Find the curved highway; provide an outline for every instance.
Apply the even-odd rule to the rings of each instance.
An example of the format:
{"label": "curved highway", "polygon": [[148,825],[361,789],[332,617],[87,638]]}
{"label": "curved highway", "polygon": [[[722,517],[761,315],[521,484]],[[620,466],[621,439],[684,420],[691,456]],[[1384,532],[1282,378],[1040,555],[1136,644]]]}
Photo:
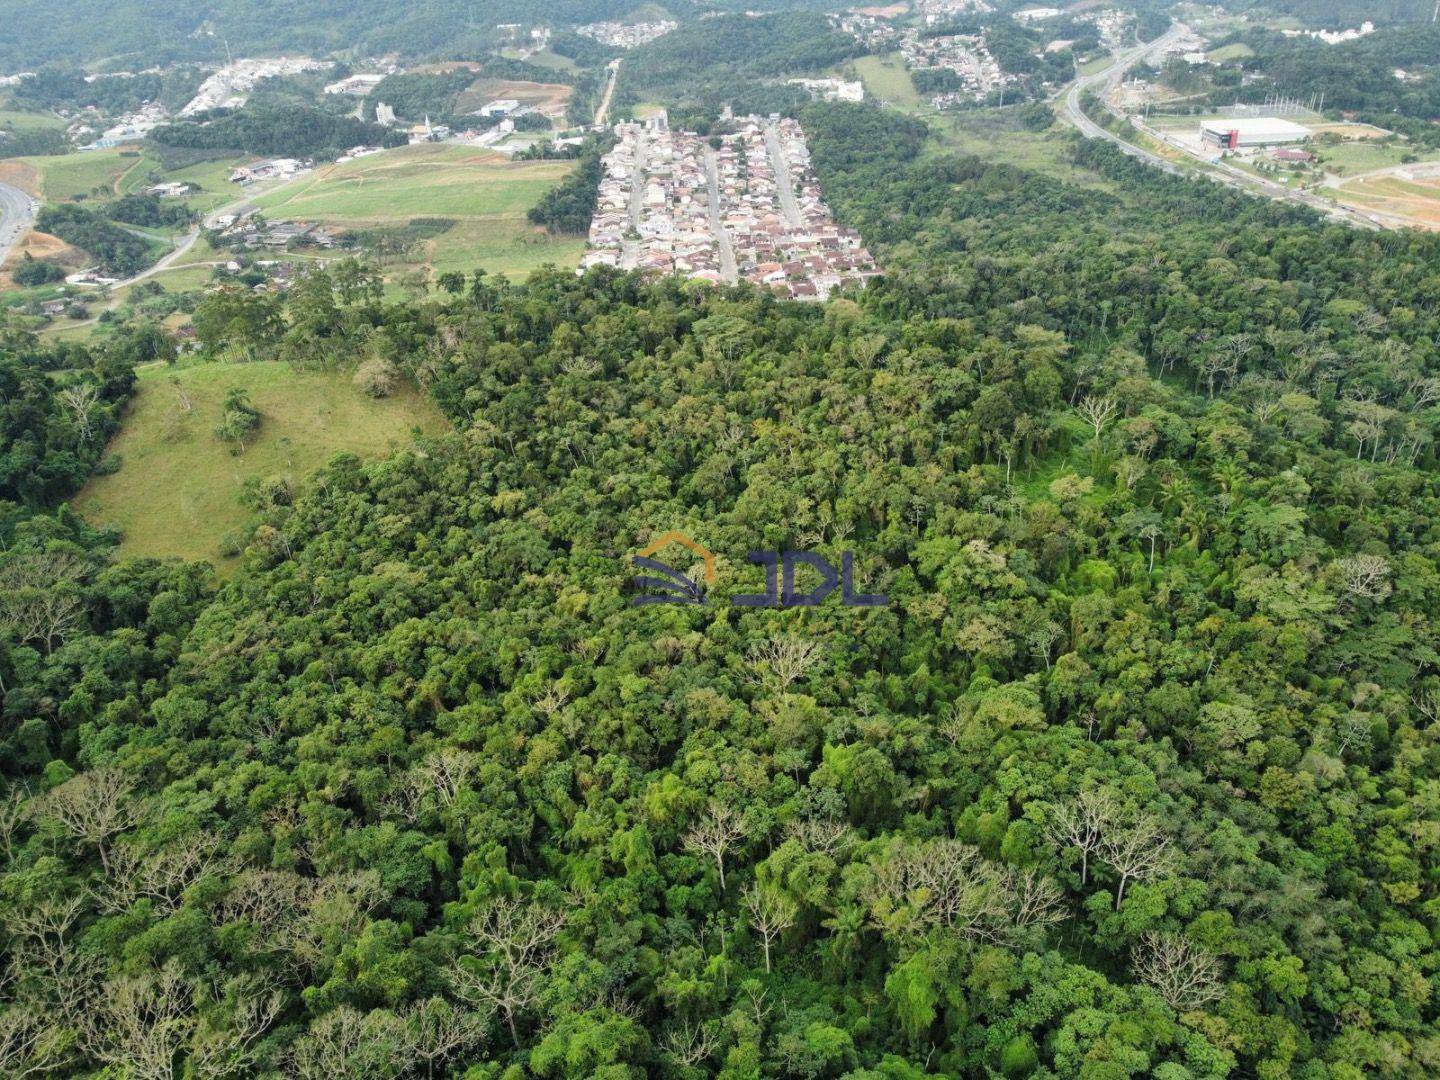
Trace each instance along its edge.
{"label": "curved highway", "polygon": [[29,230],[34,221],[37,204],[28,194],[8,184],[0,183],[0,265],[4,264],[13,249]]}
{"label": "curved highway", "polygon": [[[1194,171],[1154,153],[1097,124],[1082,111],[1081,98],[1084,91],[1097,87],[1100,99],[1111,113],[1128,123],[1124,115],[1106,102],[1130,68],[1189,31],[1183,24],[1174,23],[1165,34],[1151,42],[1117,55],[1111,66],[1093,75],[1079,77],[1064,90],[1065,114],[1070,121],[1085,137],[1105,139],[1127,154],[1175,175],[1195,175]],[[1275,199],[1302,203],[1334,220],[1357,226],[1374,229],[1384,225],[1377,215],[1369,214],[1302,191],[1293,190],[1220,161],[1212,163],[1213,168],[1197,173],[1241,190]]]}
{"label": "curved highway", "polygon": [[1093,75],[1078,77],[1065,91],[1065,111],[1070,120],[1086,137],[1103,139],[1111,142],[1128,154],[1142,159],[1169,172],[1180,172],[1176,165],[1164,158],[1129,142],[1092,121],[1081,109],[1081,98],[1084,90],[1099,87],[1102,99],[1118,85],[1126,72],[1156,51],[1162,50],[1187,31],[1183,24],[1176,23],[1161,37],[1116,56],[1113,65]]}

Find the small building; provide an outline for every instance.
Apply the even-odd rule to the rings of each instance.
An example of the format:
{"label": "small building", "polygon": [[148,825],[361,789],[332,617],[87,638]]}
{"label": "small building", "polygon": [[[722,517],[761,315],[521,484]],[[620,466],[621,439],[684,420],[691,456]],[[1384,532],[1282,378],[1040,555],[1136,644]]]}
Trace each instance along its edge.
{"label": "small building", "polygon": [[478,115],[483,117],[508,116],[519,110],[520,102],[514,99],[498,99],[490,102],[478,110]]}
{"label": "small building", "polygon": [[311,162],[285,158],[279,158],[236,169],[230,177],[230,182],[245,184],[261,180],[279,178],[291,178],[313,166]]}
{"label": "small building", "polygon": [[1307,164],[1315,161],[1315,155],[1305,150],[1292,146],[1282,146],[1274,150],[1273,155],[1274,159],[1286,162]]}
{"label": "small building", "polygon": [[1259,117],[1255,118],[1226,118],[1205,120],[1200,123],[1201,139],[1207,145],[1226,150],[1300,142],[1311,137],[1312,131],[1304,126],[1278,117]]}

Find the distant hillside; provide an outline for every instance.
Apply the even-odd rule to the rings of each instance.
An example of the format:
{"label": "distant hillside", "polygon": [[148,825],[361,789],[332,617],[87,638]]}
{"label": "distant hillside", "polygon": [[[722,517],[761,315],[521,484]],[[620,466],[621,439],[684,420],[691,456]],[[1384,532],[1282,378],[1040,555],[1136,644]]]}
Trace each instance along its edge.
{"label": "distant hillside", "polygon": [[1261,10],[1292,16],[1308,26],[1323,28],[1355,27],[1368,20],[1380,25],[1431,21],[1434,10],[1433,0],[1230,0],[1222,5],[1236,11]]}
{"label": "distant hillside", "polygon": [[[681,107],[697,106],[713,114],[721,101],[733,105],[737,112],[785,111],[807,101],[803,92],[774,83],[779,76],[819,72],[864,50],[850,36],[833,31],[824,17],[814,12],[790,11],[751,18],[735,15],[696,22],[629,52],[622,70],[621,89],[624,100],[651,100]],[[697,123],[696,117],[686,117],[684,123]]]}
{"label": "distant hillside", "polygon": [[[1351,41],[1332,46],[1308,37],[1285,37],[1272,31],[1254,30],[1240,38],[1255,54],[1241,62],[1246,71],[1267,77],[1241,91],[1238,97],[1259,100],[1267,93],[1278,92],[1301,98],[1323,95],[1328,107],[1375,115],[1380,123],[1396,128],[1396,115],[1421,122],[1411,135],[1431,144],[1434,120],[1440,117],[1440,26],[1388,27]],[[1408,73],[1403,81],[1394,75],[1397,68]],[[1220,101],[1234,95],[1228,90],[1220,94]]]}
{"label": "distant hillside", "polygon": [[490,49],[495,24],[509,22],[541,22],[561,25],[622,16],[635,6],[632,0],[487,0],[479,6],[470,0],[346,0],[214,0],[204,5],[165,5],[133,0],[97,4],[90,0],[4,0],[5,17],[0,19],[0,71],[15,71],[54,61],[103,62],[124,66],[136,61],[224,58],[227,40],[233,53],[320,52],[355,49],[363,53],[394,52],[417,55],[447,52],[475,54]]}

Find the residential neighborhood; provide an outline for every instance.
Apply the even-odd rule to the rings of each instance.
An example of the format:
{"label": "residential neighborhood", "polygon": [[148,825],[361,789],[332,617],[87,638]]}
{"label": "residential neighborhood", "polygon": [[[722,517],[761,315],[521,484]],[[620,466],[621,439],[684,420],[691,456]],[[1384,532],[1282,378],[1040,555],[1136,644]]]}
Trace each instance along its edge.
{"label": "residential neighborhood", "polygon": [[249,93],[257,83],[266,78],[294,75],[310,71],[326,70],[334,66],[330,61],[321,61],[306,57],[283,57],[237,60],[211,75],[199,88],[195,96],[180,112],[179,116],[188,117],[219,108],[239,108],[247,102]]}
{"label": "residential neighborhood", "polygon": [[791,78],[787,83],[799,86],[816,98],[827,101],[839,101],[853,103],[861,103],[866,98],[863,81],[849,81],[833,78]]}
{"label": "residential neighborhood", "polygon": [[908,67],[914,70],[949,70],[960,78],[964,88],[933,95],[932,104],[943,107],[965,100],[983,101],[990,93],[1015,81],[1015,77],[1004,72],[988,48],[982,34],[927,36],[912,28],[901,36],[899,47]]}
{"label": "residential neighborhood", "polygon": [[617,145],[605,158],[599,198],[581,270],[599,264],[660,274],[674,273],[719,284],[744,280],[798,300],[822,300],[845,284],[862,284],[879,273],[859,234],[836,225],[813,170],[804,132],[796,120],[753,116],[736,119],[733,132],[707,140],[692,133],[671,131],[663,115],[642,123],[616,125]]}
{"label": "residential neighborhood", "polygon": [[678,24],[670,19],[626,24],[618,22],[600,22],[576,27],[574,32],[614,48],[629,49],[649,43],[675,30]]}

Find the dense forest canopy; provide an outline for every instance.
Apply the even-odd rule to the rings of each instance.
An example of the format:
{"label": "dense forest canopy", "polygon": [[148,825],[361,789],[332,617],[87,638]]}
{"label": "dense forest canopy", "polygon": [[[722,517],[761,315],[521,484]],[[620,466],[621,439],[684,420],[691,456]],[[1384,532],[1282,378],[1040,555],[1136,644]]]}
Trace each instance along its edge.
{"label": "dense forest canopy", "polygon": [[[234,55],[343,51],[359,56],[397,52],[412,56],[476,56],[499,44],[494,30],[497,24],[522,23],[561,27],[625,18],[645,6],[632,0],[483,0],[409,0],[399,14],[392,0],[212,0],[204,5],[148,3],[143,0],[118,0],[98,5],[90,0],[8,0],[0,23],[0,71],[32,69],[51,62],[98,64],[111,70],[169,60],[224,61],[227,42]],[[663,6],[676,17],[692,19],[704,12],[831,7],[827,0],[670,0]]]}
{"label": "dense forest canopy", "polygon": [[398,18],[393,2],[381,0],[216,0],[201,7],[122,0],[98,6],[85,0],[7,0],[5,20],[0,21],[0,69],[60,61],[128,63],[133,60],[191,59],[224,60],[227,42],[236,55],[352,50],[360,56],[397,50],[424,56],[446,47],[482,52],[494,41],[494,24],[518,21],[558,20],[619,17],[632,4],[622,0],[485,0],[482,16],[474,4],[459,0],[417,0]]}
{"label": "dense forest canopy", "polygon": [[376,124],[314,108],[285,108],[258,105],[237,111],[207,114],[192,120],[163,125],[150,132],[148,139],[163,151],[168,148],[191,150],[230,150],[259,155],[274,155],[300,158],[337,156],[345,150],[358,145],[396,146],[405,143],[404,133]]}
{"label": "dense forest canopy", "polygon": [[[70,204],[44,206],[37,218],[37,227],[86,252],[95,259],[102,270],[116,277],[126,277],[139,271],[153,261],[152,246],[146,239],[133,233],[109,218],[103,210]],[[133,202],[123,208],[133,211],[139,208]]]}
{"label": "dense forest canopy", "polygon": [[831,29],[825,17],[817,13],[788,11],[758,17],[743,15],[711,18],[688,24],[627,54],[620,78],[619,99],[626,104],[641,100],[664,102],[676,111],[673,121],[680,126],[703,130],[727,104],[738,114],[792,111],[808,99],[802,90],[784,85],[778,75],[818,73],[865,50],[850,36]]}
{"label": "dense forest canopy", "polygon": [[134,110],[149,102],[158,101],[167,108],[178,110],[191,99],[207,74],[200,67],[179,67],[162,74],[149,72],[132,75],[89,79],[72,67],[45,67],[11,89],[10,95],[16,105],[40,110],[95,108],[108,116]]}
{"label": "dense forest canopy", "polygon": [[1430,22],[1434,9],[1432,0],[1224,0],[1221,6],[1233,10],[1260,14],[1275,13],[1291,16],[1308,26],[1335,29],[1357,27],[1365,21],[1374,21],[1377,25]]}
{"label": "dense forest canopy", "polygon": [[[1255,55],[1243,62],[1244,69],[1266,77],[1249,88],[1222,94],[1220,100],[1226,102],[1277,92],[1297,98],[1324,98],[1326,107],[1378,115],[1395,114],[1429,123],[1440,119],[1440,25],[1382,29],[1357,39],[1333,45],[1306,37],[1291,38],[1267,29],[1250,30],[1236,38],[1253,48]],[[1404,78],[1396,77],[1397,68],[1404,72]]]}
{"label": "dense forest canopy", "polygon": [[[141,333],[96,350],[5,337],[0,581],[5,802],[0,938],[15,972],[0,1014],[13,1066],[191,1075],[756,1078],[1087,1077],[1423,1077],[1440,1070],[1436,1018],[1440,733],[1439,240],[1419,233],[1352,232],[1297,209],[1157,173],[1096,142],[1068,151],[1092,187],[927,150],[925,125],[872,107],[812,105],[802,115],[827,195],[882,255],[884,279],[821,306],[605,271],[541,271],[524,284],[452,273],[424,300],[390,303],[370,270],[349,261],[305,277],[287,301],[238,287],[211,294],[194,318],[209,363],[276,357],[304,366],[382,368],[432,396],[456,428],[376,464],[338,457],[299,494],[284,476],[256,480],[243,568],[223,585],[206,566],[111,559],[110,544],[60,505],[93,463],[153,339]],[[740,609],[729,598],[761,588],[754,550],[853,552],[862,589],[890,597],[887,608]],[[707,605],[634,607],[629,556],[669,529],[683,529],[721,557]],[[53,452],[54,476],[25,486]]]}
{"label": "dense forest canopy", "polygon": [[[574,32],[588,21],[675,18],[678,29],[625,53],[609,115],[659,103],[676,129],[722,131],[721,108],[799,117],[829,206],[876,253],[882,276],[821,303],[790,303],[758,288],[545,265],[522,282],[482,271],[390,275],[356,258],[293,259],[282,289],[248,256],[196,254],[184,356],[170,328],[181,302],[151,281],[83,340],[0,318],[0,1076],[165,1080],[241,1077],[505,1080],[969,1080],[1421,1080],[1440,1071],[1440,233],[1351,230],[1301,206],[1151,169],[1106,142],[1057,133],[1053,90],[1102,47],[1095,23],[1014,20],[1019,0],[929,23],[923,33],[981,32],[1024,104],[958,116],[813,101],[789,76],[893,69],[832,21],[833,0],[211,0],[204,5],[2,0],[0,72],[38,68],[5,103],[58,114],[179,105],[226,55],[324,54],[342,66],[394,52],[404,66],[362,99],[321,93],[333,70],[267,81],[243,107],[162,124],[145,146],[169,170],[237,154],[315,158],[407,137],[372,121],[382,100],[403,120],[483,126],[467,93],[479,78],[566,82],[571,121],[591,122],[617,50]],[[1282,92],[1385,122],[1421,148],[1440,144],[1440,42],[1428,0],[1223,0],[1227,9],[1379,31],[1339,46],[1251,27],[1226,65],[1184,65],[1189,107]],[[208,439],[233,465],[247,521],[224,542],[231,565],[124,557],[117,531],[77,513],[90,477],[150,466],[119,434],[128,412],[162,400],[168,435]],[[246,366],[370,396],[421,395],[448,420],[371,460],[342,453],[313,475],[252,464],[259,440],[289,446],[263,395],[231,382],[197,405],[183,377]],[[116,179],[114,195],[45,205],[37,223],[119,278],[148,266],[199,210]],[[754,552],[815,553],[883,604],[758,607],[736,599],[768,590]],[[597,203],[606,133],[571,148],[577,167],[529,204],[526,234],[585,235]],[[676,530],[709,550],[661,549],[696,604],[642,604],[635,556]],[[345,241],[376,255],[449,234],[460,212],[355,229]],[[953,152],[980,131],[1047,159],[1044,173]],[[552,56],[499,55],[505,22],[550,27]],[[11,278],[61,294],[64,266],[25,254]],[[1134,0],[1135,34],[1149,40],[1171,25],[1169,0]],[[55,147],[60,131],[18,128],[0,155]],[[957,73],[918,74],[922,95],[963,86]],[[162,74],[87,76],[178,60]]]}

